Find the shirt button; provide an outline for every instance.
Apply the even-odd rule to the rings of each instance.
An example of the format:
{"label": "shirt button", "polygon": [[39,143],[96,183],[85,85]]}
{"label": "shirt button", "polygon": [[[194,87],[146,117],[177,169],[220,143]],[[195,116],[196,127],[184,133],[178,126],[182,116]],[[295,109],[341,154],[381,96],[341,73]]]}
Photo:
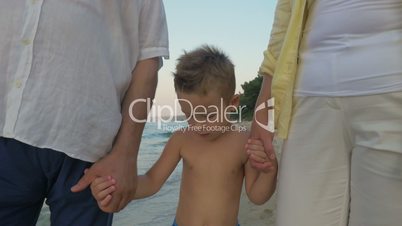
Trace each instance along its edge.
{"label": "shirt button", "polygon": [[21,80],[17,80],[15,81],[15,85],[17,88],[21,88],[22,84]]}
{"label": "shirt button", "polygon": [[21,40],[21,43],[25,46],[27,46],[31,44],[31,40],[29,39],[25,39]]}

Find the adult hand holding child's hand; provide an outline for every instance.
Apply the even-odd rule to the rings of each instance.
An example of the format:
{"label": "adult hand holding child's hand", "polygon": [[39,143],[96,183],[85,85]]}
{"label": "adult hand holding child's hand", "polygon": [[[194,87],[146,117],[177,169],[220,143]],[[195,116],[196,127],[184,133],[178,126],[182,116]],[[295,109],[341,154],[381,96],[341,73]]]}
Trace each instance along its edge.
{"label": "adult hand holding child's hand", "polygon": [[[264,144],[264,142],[259,139],[251,138],[252,139],[248,139],[248,141],[245,147],[252,167],[264,172],[264,173],[275,172],[276,172],[277,166],[277,162],[273,148],[270,151]],[[274,154],[268,154],[272,152]],[[272,146],[272,141],[270,145]]]}
{"label": "adult hand holding child's hand", "polygon": [[136,190],[137,184],[136,176],[133,176],[133,172],[136,175],[136,158],[128,156],[118,152],[112,150],[112,152],[92,165],[92,167],[87,170],[85,174],[76,185],[71,188],[72,192],[79,192],[83,190],[89,186],[96,178],[101,177],[106,177],[111,176],[115,182],[113,194],[110,198],[110,203],[105,205],[100,205],[99,206],[100,202],[97,203],[102,211],[111,213],[113,212],[117,212],[124,208],[131,200],[134,195]]}

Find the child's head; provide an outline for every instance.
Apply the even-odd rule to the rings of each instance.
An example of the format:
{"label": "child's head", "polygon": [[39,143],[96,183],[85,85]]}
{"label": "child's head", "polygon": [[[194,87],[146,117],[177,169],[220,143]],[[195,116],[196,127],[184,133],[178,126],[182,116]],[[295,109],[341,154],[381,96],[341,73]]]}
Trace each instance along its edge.
{"label": "child's head", "polygon": [[204,45],[190,52],[186,52],[179,58],[174,75],[174,83],[176,92],[179,93],[196,94],[203,96],[210,94],[211,92],[215,92],[221,96],[224,100],[229,102],[235,92],[235,81],[234,66],[229,57],[220,50],[212,46]]}
{"label": "child's head", "polygon": [[[234,95],[235,91],[235,81],[234,66],[229,57],[220,50],[214,47],[204,45],[190,52],[186,52],[179,58],[174,75],[174,81],[175,89],[179,99],[182,110],[189,119],[189,124],[201,126],[222,126],[228,123],[227,116],[228,113],[235,110],[238,104],[239,98]],[[205,130],[201,133],[207,134]]]}

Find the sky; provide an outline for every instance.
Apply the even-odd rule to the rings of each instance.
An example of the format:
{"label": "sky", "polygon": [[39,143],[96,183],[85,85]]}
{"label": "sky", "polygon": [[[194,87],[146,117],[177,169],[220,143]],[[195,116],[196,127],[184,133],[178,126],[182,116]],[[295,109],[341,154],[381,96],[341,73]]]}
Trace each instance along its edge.
{"label": "sky", "polygon": [[208,44],[213,45],[223,50],[231,59],[235,65],[236,81],[236,92],[241,92],[241,84],[254,78],[263,59],[263,51],[266,49],[273,21],[276,0],[252,0],[248,1],[230,0],[164,0],[165,10],[167,18],[169,34],[170,60],[164,60],[164,65],[159,72],[159,80],[158,87],[156,92],[155,105],[173,105],[176,96],[174,91],[172,71],[174,71],[177,58],[182,54],[184,50],[189,51],[194,49],[203,44]]}

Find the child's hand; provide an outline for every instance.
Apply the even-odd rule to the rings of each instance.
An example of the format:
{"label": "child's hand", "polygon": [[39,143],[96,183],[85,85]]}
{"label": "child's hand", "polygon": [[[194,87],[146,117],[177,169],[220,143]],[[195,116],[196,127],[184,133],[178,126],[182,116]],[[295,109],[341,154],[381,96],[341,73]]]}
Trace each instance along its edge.
{"label": "child's hand", "polygon": [[99,207],[103,207],[108,205],[112,198],[111,192],[112,193],[116,190],[115,185],[116,181],[110,176],[106,177],[97,177],[91,184],[91,191],[93,196],[97,201]]}
{"label": "child's hand", "polygon": [[246,145],[246,149],[249,159],[249,161],[253,161],[257,163],[262,164],[264,166],[261,170],[266,173],[271,172],[276,172],[277,168],[277,161],[275,157],[275,159],[269,158],[267,154],[264,150],[263,142],[261,140],[257,139],[249,139]]}

